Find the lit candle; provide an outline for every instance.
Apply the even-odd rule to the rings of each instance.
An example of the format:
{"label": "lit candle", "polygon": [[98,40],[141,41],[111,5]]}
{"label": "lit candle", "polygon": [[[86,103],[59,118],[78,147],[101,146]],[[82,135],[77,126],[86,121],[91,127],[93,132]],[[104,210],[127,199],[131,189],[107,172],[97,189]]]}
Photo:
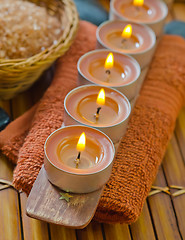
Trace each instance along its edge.
{"label": "lit candle", "polygon": [[110,20],[119,19],[134,21],[134,22],[146,24],[150,27],[152,28],[156,35],[156,36],[160,36],[162,32],[165,21],[168,11],[168,9],[166,5],[163,1],[157,0],[128,0],[124,1],[120,0],[112,0],[110,4]]}
{"label": "lit candle", "polygon": [[97,110],[94,116],[95,116],[96,121],[100,120],[99,119],[99,117],[100,111],[102,107],[100,106],[103,106],[105,103],[105,93],[104,89],[102,89],[98,92],[100,93],[98,94],[96,102],[98,106],[97,109]]}
{"label": "lit candle", "polygon": [[115,88],[121,92],[130,100],[134,98],[136,94],[137,90],[138,83],[140,80],[140,71],[141,73],[140,67],[137,61],[131,57],[127,55],[122,54],[115,52],[111,52],[106,49],[101,50],[97,50],[91,51],[83,55],[79,60],[77,65],[78,71],[78,85],[91,84],[95,84]]}
{"label": "lit candle", "polygon": [[[89,52],[81,57],[78,62],[78,65],[79,71],[87,70],[90,74],[101,81],[101,83],[105,82],[109,83],[113,83],[117,84],[118,83],[123,84],[123,80],[125,77],[126,73],[124,69],[123,61],[122,59],[120,60],[116,53],[110,53],[107,51],[94,50],[94,51]],[[116,55],[116,61],[114,61],[114,55]],[[86,64],[85,70],[84,68],[84,64]],[[108,53],[108,56],[104,55]]]}
{"label": "lit candle", "polygon": [[[64,115],[64,122],[65,126],[72,125],[80,124],[89,126],[97,128],[105,133],[111,138],[114,143],[117,143],[126,131],[127,126],[131,110],[130,104],[127,98],[121,93],[113,89],[109,88],[104,88],[105,94],[104,93],[100,96],[102,87],[94,85],[86,85],[74,89],[68,93],[64,101],[65,114]],[[100,97],[97,98],[98,94]]]}
{"label": "lit candle", "polygon": [[[69,126],[64,128],[59,129],[52,133],[47,139],[45,143],[44,150],[45,153],[44,164],[48,178],[53,184],[66,191],[78,193],[85,193],[89,192],[94,191],[102,187],[108,180],[111,173],[112,166],[112,162],[114,158],[115,151],[114,146],[110,138],[100,131],[93,128],[82,126]],[[76,159],[79,159],[78,163],[77,163]]]}
{"label": "lit candle", "polygon": [[78,141],[76,149],[78,150],[78,155],[76,159],[75,160],[76,168],[78,168],[80,163],[80,165],[84,164],[83,163],[82,161],[82,164],[81,163],[80,159],[81,155],[81,152],[85,150],[86,138],[86,136],[84,132],[80,135],[80,137]]}
{"label": "lit candle", "polygon": [[[115,51],[121,53],[128,54],[136,59],[140,65],[142,69],[147,66],[150,62],[155,51],[156,37],[154,33],[150,28],[145,25],[134,23],[132,23],[120,20],[113,21],[107,21],[101,24],[97,29],[96,36],[97,34],[97,48],[107,48],[111,50],[111,51]],[[129,28],[129,31],[126,29]]]}
{"label": "lit candle", "polygon": [[120,11],[122,12],[124,16],[128,18],[132,18],[143,21],[151,21],[154,16],[154,12],[147,3],[145,4],[146,1],[142,0],[132,0],[134,1],[124,2],[122,3]]}
{"label": "lit candle", "polygon": [[124,27],[123,31],[114,31],[109,34],[108,34],[107,38],[109,42],[113,45],[117,46],[118,48],[131,50],[134,49],[139,48],[140,44],[139,39],[133,34],[132,33],[132,26],[133,25],[129,24]]}
{"label": "lit candle", "polygon": [[[107,57],[104,65],[105,71],[106,74],[110,75],[111,73],[111,69],[113,68],[114,64],[114,58],[112,53],[109,53]],[[109,78],[106,79],[109,80]]]}

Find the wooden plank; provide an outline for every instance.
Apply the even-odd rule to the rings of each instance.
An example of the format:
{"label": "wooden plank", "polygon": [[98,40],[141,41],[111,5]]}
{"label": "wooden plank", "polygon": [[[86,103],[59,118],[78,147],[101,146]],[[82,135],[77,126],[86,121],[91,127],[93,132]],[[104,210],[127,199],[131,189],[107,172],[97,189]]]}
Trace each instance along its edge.
{"label": "wooden plank", "polygon": [[[21,238],[21,233],[20,218],[19,209],[18,194],[15,189],[10,188],[9,189],[5,189],[0,191],[0,239],[5,240],[12,240],[12,239],[16,240],[20,240]],[[13,167],[1,153],[0,155],[0,178],[5,179],[9,181],[12,181],[12,171]]]}
{"label": "wooden plank", "polygon": [[165,20],[165,24],[170,23],[168,22],[175,20],[173,18],[173,14],[170,12],[172,11],[170,11],[167,16]]}
{"label": "wooden plank", "polygon": [[[184,163],[182,159],[181,153],[175,137],[173,135],[171,142],[168,147],[166,155],[164,159],[163,164],[165,175],[169,186],[171,185],[184,186],[185,188],[185,167]],[[174,206],[178,223],[179,228],[183,239],[185,239],[185,211],[184,213],[185,205],[185,194],[176,197],[172,197],[172,199]],[[172,193],[178,191],[174,189],[174,190],[171,191]]]}
{"label": "wooden plank", "polygon": [[[22,218],[23,230],[24,239],[29,240],[49,240],[48,228],[48,224],[44,222],[29,218],[26,214],[25,211],[27,198],[25,194],[21,192],[20,197],[20,201],[21,210],[20,208]],[[32,106],[33,103],[30,91],[26,91],[18,95],[11,101],[12,103],[12,114],[14,119],[21,115],[28,109]]]}
{"label": "wooden plank", "polygon": [[53,224],[49,224],[50,232],[51,236],[51,240],[60,240],[58,239],[65,240],[76,240],[76,231],[73,229],[67,228],[59,225]]}
{"label": "wooden plank", "polygon": [[184,21],[185,21],[185,4],[181,3],[177,3],[173,4],[173,13],[175,20]]}
{"label": "wooden plank", "polygon": [[127,224],[103,224],[104,231],[106,240],[130,240],[132,239],[130,233],[129,228]]}
{"label": "wooden plank", "polygon": [[[21,233],[20,214],[19,207],[18,192],[12,188],[8,188],[1,191],[0,192],[0,207],[1,205],[0,212],[0,239],[6,240],[10,240],[15,239],[15,240],[22,239]],[[12,180],[13,174],[13,170],[14,166],[1,154],[0,155],[0,178],[3,179],[7,180],[11,182]],[[11,117],[11,105],[10,101],[6,100],[8,101],[0,101],[0,105]]]}
{"label": "wooden plank", "polygon": [[101,224],[100,224],[96,222],[91,222],[86,228],[79,230],[75,231],[77,232],[77,239],[80,240],[103,240],[103,236],[101,228]]}
{"label": "wooden plank", "polygon": [[27,216],[26,216],[25,212],[27,197],[25,193],[21,193],[21,208],[23,227],[24,239],[29,240],[49,240],[48,228],[48,224],[45,222],[40,221],[35,219],[32,219]]}
{"label": "wooden plank", "polygon": [[33,105],[33,104],[29,91],[22,93],[15,97],[12,101],[12,111],[13,119],[14,119],[20,116],[21,115]]}
{"label": "wooden plank", "polygon": [[[181,239],[179,232],[175,215],[172,204],[170,195],[167,194],[163,192],[153,195],[148,197],[148,200],[154,225],[155,225],[156,232],[158,239],[162,240],[169,239],[173,240],[172,239],[176,240]],[[157,177],[154,183],[152,184],[155,186],[165,187],[167,186],[165,178],[163,172],[162,167],[160,167],[159,170]]]}
{"label": "wooden plank", "polygon": [[184,162],[185,164],[185,106],[181,111],[178,118],[176,123],[176,127],[175,131],[180,149],[181,150]]}
{"label": "wooden plank", "polygon": [[110,8],[110,5],[109,1],[105,0],[99,0],[99,1],[106,11],[108,12]]}
{"label": "wooden plank", "polygon": [[10,101],[4,101],[0,100],[0,107],[4,109],[8,114],[10,117],[11,115],[11,110],[10,105]]}
{"label": "wooden plank", "polygon": [[29,90],[29,94],[31,95],[31,98],[34,104],[35,103],[39,101],[39,100],[42,96],[51,83],[54,75],[55,65],[54,63],[50,68],[45,71],[42,75],[34,84]]}
{"label": "wooden plank", "polygon": [[48,181],[45,170],[43,166],[35,182],[28,198],[26,210],[28,216],[45,221],[52,223],[61,225],[73,228],[84,228],[91,220],[94,214],[98,204],[102,191],[102,189],[86,194],[70,194],[74,197],[71,198],[69,203],[64,200],[59,200],[61,190],[57,188]]}
{"label": "wooden plank", "polygon": [[138,220],[134,223],[130,225],[130,226],[132,237],[133,240],[152,240],[156,239],[155,236],[150,215],[148,208],[147,203],[145,202],[142,213],[141,214]]}

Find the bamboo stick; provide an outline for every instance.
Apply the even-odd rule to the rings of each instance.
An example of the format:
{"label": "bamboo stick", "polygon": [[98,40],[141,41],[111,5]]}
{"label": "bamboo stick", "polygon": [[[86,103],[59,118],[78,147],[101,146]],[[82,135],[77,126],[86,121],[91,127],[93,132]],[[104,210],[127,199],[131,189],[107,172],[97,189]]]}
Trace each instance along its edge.
{"label": "bamboo stick", "polygon": [[24,192],[20,194],[21,202],[21,208],[23,227],[24,239],[29,240],[49,240],[48,228],[48,224],[45,222],[40,221],[35,219],[29,218],[28,215],[27,217],[25,212],[26,206],[27,197]]}
{"label": "bamboo stick", "polygon": [[106,240],[111,240],[116,239],[120,240],[118,239],[130,240],[132,239],[130,234],[128,225],[126,224],[103,224],[104,228],[105,236]]}
{"label": "bamboo stick", "polygon": [[[21,233],[20,218],[19,209],[18,194],[15,189],[9,188],[8,189],[4,189],[0,191],[0,239],[5,240],[13,240],[11,239],[17,240],[21,240]],[[12,170],[13,166],[7,161],[5,157],[1,154],[0,157],[0,178],[7,180],[11,182],[12,180]],[[0,185],[2,187],[6,185]]]}
{"label": "bamboo stick", "polygon": [[152,240],[156,239],[155,236],[149,211],[147,204],[148,203],[145,203],[141,215],[138,220],[134,223],[130,225],[132,237],[133,240],[148,240],[148,239]]}
{"label": "bamboo stick", "polygon": [[[150,207],[151,213],[158,238],[159,239],[180,239],[180,236],[177,224],[175,215],[171,201],[171,196],[170,196],[164,192],[161,192],[157,194],[149,197],[148,198],[148,202]],[[163,187],[167,187],[167,185],[162,168],[160,166],[159,171],[157,177],[154,183],[154,185]]]}
{"label": "bamboo stick", "polygon": [[[180,149],[178,145],[175,137],[173,136],[172,140],[169,146],[165,157],[163,163],[165,175],[169,186],[172,185],[181,186],[185,187],[185,167],[181,154]],[[183,195],[172,197],[172,199],[178,223],[182,237],[185,238],[185,224],[184,226],[185,218],[184,210],[185,208],[185,194],[181,194]],[[171,190],[172,194],[178,191],[177,189],[173,189]]]}
{"label": "bamboo stick", "polygon": [[80,240],[103,240],[103,237],[101,229],[101,224],[100,224],[96,222],[91,222],[86,228],[79,230],[75,231],[77,232],[77,239]]}
{"label": "bamboo stick", "polygon": [[51,235],[51,240],[61,239],[62,240],[76,240],[76,234],[74,229],[71,229],[63,227],[59,225],[53,224],[49,224],[50,231]]}

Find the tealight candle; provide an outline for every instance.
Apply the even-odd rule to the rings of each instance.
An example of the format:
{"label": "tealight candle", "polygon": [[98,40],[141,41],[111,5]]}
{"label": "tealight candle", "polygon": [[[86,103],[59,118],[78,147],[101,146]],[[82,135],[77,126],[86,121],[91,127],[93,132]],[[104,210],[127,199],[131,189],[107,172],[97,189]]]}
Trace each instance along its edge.
{"label": "tealight candle", "polygon": [[120,19],[132,21],[139,23],[147,24],[148,26],[152,28],[155,33],[157,37],[161,35],[165,21],[165,19],[168,13],[168,9],[166,5],[163,1],[159,0],[124,0],[126,1],[118,0],[112,0],[110,4],[110,20]]}
{"label": "tealight candle", "polygon": [[113,45],[118,46],[116,47],[124,49],[133,50],[139,48],[140,44],[138,37],[132,33],[132,26],[133,25],[129,24],[124,27],[123,31],[115,31],[109,34],[108,34],[107,38],[109,42]]}
{"label": "tealight candle", "polygon": [[111,51],[115,51],[120,53],[127,54],[133,57],[137,60],[140,65],[142,69],[147,66],[150,62],[155,51],[156,37],[154,33],[150,28],[145,25],[118,20],[113,21],[107,21],[101,24],[97,29],[96,36],[97,34],[97,48],[107,48],[111,50]]}
{"label": "tealight candle", "polygon": [[66,191],[77,193],[86,193],[94,191],[102,187],[108,180],[110,176],[112,168],[112,163],[114,158],[115,152],[114,146],[110,138],[100,131],[96,130],[96,129],[84,126],[69,126],[67,127],[61,128],[53,132],[47,139],[44,146],[45,157],[44,160],[44,164],[49,181],[58,187]]}
{"label": "tealight candle", "polygon": [[87,53],[82,56],[79,60],[77,65],[78,71],[78,85],[91,84],[95,84],[114,88],[118,90],[124,94],[129,100],[133,99],[135,96],[137,91],[138,83],[140,80],[140,66],[137,61],[133,58],[127,55],[120,54],[116,52],[111,52],[106,49],[102,50],[95,50]]}
{"label": "tealight candle", "polygon": [[117,143],[124,134],[126,130],[131,110],[130,104],[127,98],[123,94],[116,90],[110,88],[93,85],[85,85],[76,88],[69,92],[65,98],[64,103],[65,112],[64,117],[64,126],[80,124],[88,126],[94,127],[108,135],[114,143]]}

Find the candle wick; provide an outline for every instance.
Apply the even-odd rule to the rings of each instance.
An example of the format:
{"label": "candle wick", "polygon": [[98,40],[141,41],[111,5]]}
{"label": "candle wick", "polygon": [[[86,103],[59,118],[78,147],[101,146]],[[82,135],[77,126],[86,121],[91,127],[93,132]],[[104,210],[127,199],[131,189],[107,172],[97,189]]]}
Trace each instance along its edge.
{"label": "candle wick", "polygon": [[96,114],[100,114],[99,113],[101,109],[101,107],[98,107],[97,110]]}
{"label": "candle wick", "polygon": [[105,72],[107,75],[106,80],[105,81],[109,82],[111,74],[111,72],[108,68]]}
{"label": "candle wick", "polygon": [[76,167],[77,169],[80,162],[81,151],[80,153],[79,151],[77,158],[75,159]]}
{"label": "candle wick", "polygon": [[95,118],[98,119],[99,117],[99,113],[101,109],[101,107],[99,107],[98,106],[97,111],[95,115]]}
{"label": "candle wick", "polygon": [[136,10],[139,11],[140,11],[140,8],[137,6],[135,6]]}
{"label": "candle wick", "polygon": [[124,38],[123,38],[121,41],[122,45],[123,44],[128,40]]}
{"label": "candle wick", "polygon": [[110,75],[111,73],[111,72],[108,68],[106,71],[106,74]]}

